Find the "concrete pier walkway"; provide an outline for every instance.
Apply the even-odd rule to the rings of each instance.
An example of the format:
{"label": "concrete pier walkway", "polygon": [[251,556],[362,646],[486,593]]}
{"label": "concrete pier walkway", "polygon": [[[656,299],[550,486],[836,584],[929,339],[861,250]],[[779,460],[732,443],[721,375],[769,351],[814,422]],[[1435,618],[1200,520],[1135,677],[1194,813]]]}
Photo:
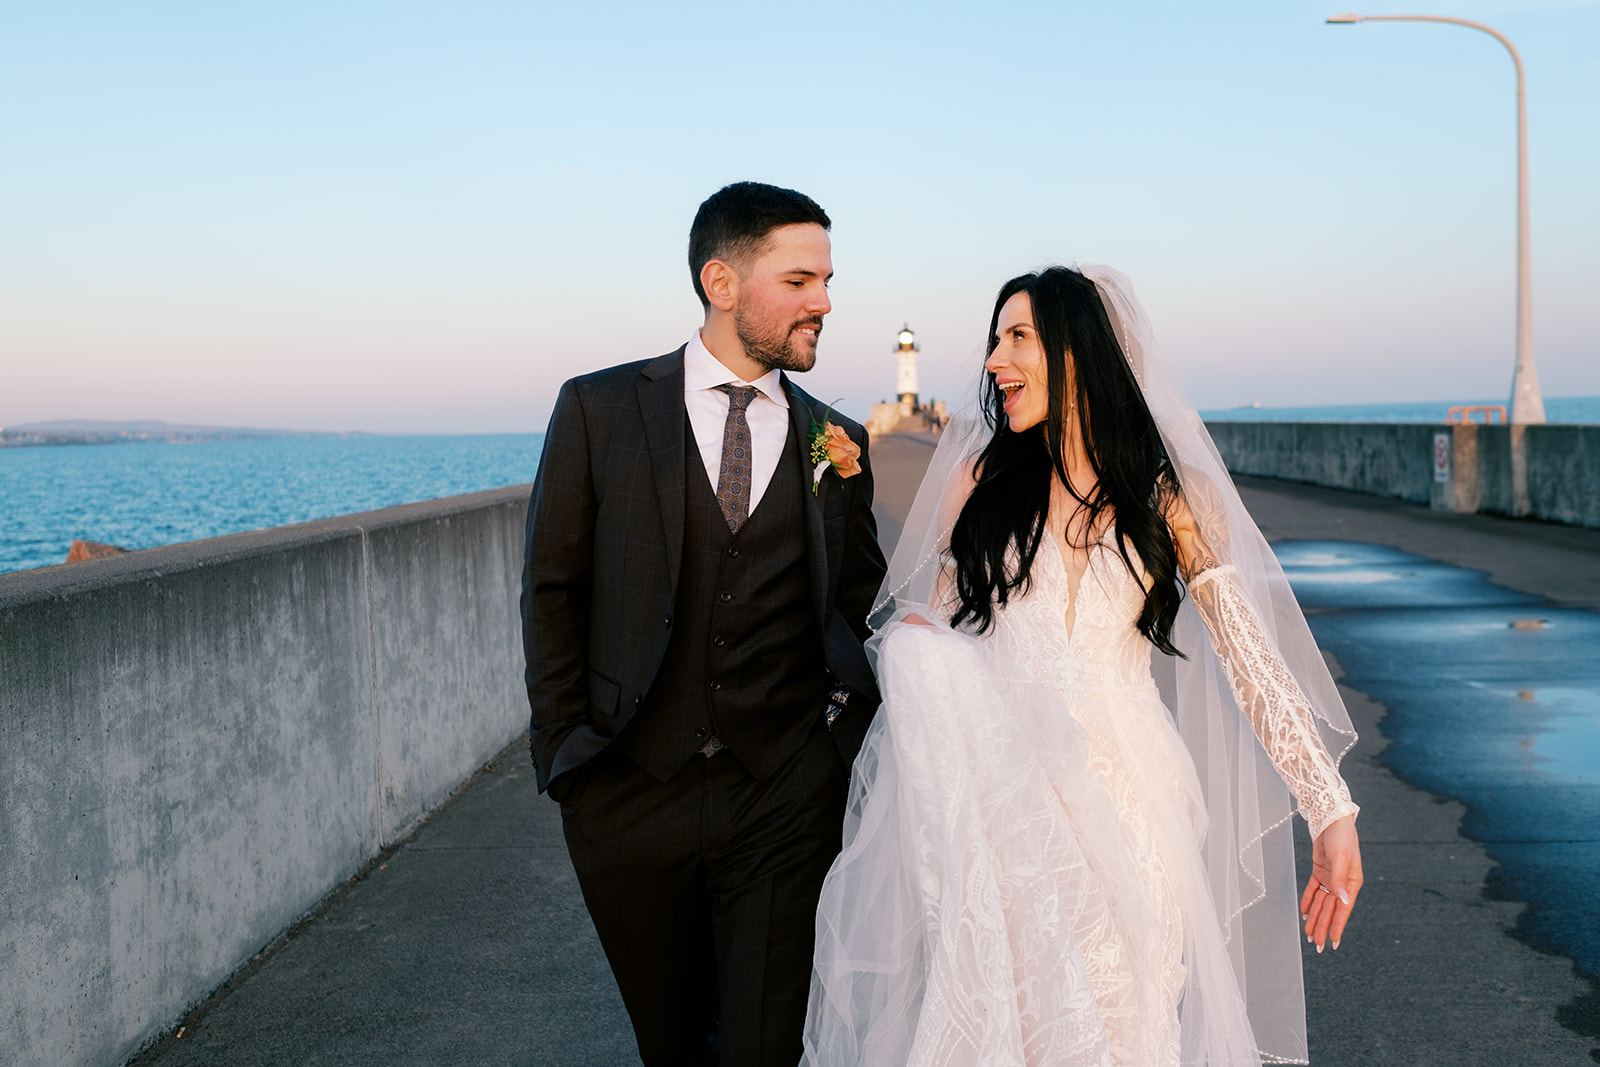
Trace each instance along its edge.
{"label": "concrete pier walkway", "polygon": [[[557,806],[537,796],[524,745],[505,750],[416,832],[267,950],[135,1063],[142,1065],[418,1064],[613,1065],[636,1063],[629,1026],[580,898],[563,843]],[[1459,834],[1463,808],[1402,783],[1383,764],[1382,708],[1351,689],[1346,698],[1363,740],[1344,765],[1358,802],[1368,884],[1340,952],[1305,957],[1312,1063],[1323,1065],[1583,1064],[1600,1061],[1600,993],[1565,958],[1539,953],[1511,935],[1521,905],[1489,899],[1484,882],[1493,864],[1482,849]],[[1364,540],[1489,573],[1491,581],[1572,607],[1600,609],[1600,532],[1452,514],[1350,493],[1247,479],[1240,481],[1247,504],[1272,540]],[[905,513],[928,442],[890,438],[873,445],[882,507]]]}

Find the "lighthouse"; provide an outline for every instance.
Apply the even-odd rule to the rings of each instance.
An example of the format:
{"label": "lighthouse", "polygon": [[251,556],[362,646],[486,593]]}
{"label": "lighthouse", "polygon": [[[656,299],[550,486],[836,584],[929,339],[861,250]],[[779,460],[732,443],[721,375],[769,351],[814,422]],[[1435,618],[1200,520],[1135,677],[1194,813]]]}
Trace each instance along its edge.
{"label": "lighthouse", "polygon": [[940,432],[947,421],[945,404],[942,400],[924,404],[920,401],[917,363],[920,350],[915,333],[906,326],[898,333],[894,353],[896,360],[896,400],[872,404],[866,427],[873,436],[895,433]]}
{"label": "lighthouse", "polygon": [[915,333],[906,326],[899,333],[895,354],[897,361],[897,394],[899,413],[902,417],[908,417],[920,411],[918,392],[917,359],[920,349],[916,342]]}

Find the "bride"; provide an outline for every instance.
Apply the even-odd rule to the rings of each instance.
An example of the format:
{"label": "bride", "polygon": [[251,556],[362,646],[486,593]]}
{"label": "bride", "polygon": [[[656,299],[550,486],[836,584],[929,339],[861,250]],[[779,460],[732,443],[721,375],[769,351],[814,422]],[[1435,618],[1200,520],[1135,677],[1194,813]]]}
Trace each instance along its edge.
{"label": "bride", "polygon": [[[1299,937],[1337,947],[1362,882],[1353,802],[1336,766],[1356,736],[1278,564],[1242,504],[1198,416],[1156,355],[1149,326],[1125,276],[1106,267],[1052,268],[1008,281],[997,298],[989,335],[983,424],[948,428],[912,508],[875,613],[871,643],[885,700],[854,767],[842,851],[823,886],[806,1031],[806,1063],[821,1065],[1217,1065],[1307,1062]],[[1290,830],[1290,790],[1314,837],[1312,876],[1297,899]]]}

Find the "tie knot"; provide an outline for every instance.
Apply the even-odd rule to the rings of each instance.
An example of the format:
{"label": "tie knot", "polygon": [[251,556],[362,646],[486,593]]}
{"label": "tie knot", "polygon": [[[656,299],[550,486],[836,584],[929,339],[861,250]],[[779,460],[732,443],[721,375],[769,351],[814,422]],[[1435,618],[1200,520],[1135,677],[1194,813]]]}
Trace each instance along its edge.
{"label": "tie knot", "polygon": [[718,387],[729,396],[731,409],[741,411],[746,410],[760,392],[755,386],[741,385],[727,383]]}

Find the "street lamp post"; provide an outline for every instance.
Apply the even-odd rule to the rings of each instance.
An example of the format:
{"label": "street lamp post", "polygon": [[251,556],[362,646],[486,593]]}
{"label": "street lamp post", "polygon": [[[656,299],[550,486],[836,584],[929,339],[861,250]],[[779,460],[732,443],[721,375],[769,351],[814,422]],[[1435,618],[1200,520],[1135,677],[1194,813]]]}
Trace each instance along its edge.
{"label": "street lamp post", "polygon": [[1512,424],[1542,424],[1547,420],[1532,351],[1528,172],[1524,68],[1517,50],[1503,34],[1484,24],[1460,18],[1425,15],[1368,15],[1344,14],[1327,18],[1329,24],[1352,24],[1369,21],[1415,21],[1445,23],[1463,26],[1490,34],[1508,50],[1515,65],[1517,84],[1518,219],[1517,228],[1517,286],[1516,361],[1512,384],[1511,419]]}

